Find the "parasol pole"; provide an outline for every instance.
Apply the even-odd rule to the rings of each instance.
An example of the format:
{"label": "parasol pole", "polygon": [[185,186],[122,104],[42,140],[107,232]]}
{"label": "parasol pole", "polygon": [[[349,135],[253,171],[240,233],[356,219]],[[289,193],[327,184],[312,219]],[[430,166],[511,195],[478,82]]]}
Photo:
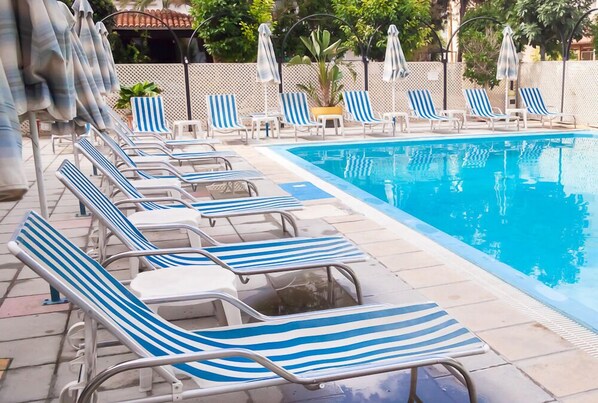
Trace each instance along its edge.
{"label": "parasol pole", "polygon": [[42,162],[39,145],[39,134],[37,125],[35,112],[29,112],[28,116],[30,127],[30,131],[35,168],[36,180],[38,190],[38,194],[40,206],[40,211],[43,218],[47,219],[49,218],[45,188],[44,178],[43,177]]}

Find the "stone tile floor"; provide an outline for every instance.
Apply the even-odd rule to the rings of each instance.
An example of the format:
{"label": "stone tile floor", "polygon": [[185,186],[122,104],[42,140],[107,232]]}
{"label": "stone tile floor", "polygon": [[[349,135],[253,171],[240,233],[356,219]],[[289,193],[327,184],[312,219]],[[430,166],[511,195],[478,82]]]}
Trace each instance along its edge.
{"label": "stone tile floor", "polygon": [[[353,210],[340,200],[332,198],[305,202],[305,209],[295,213],[299,221],[300,235],[309,236],[343,234],[372,256],[368,262],[352,265],[362,282],[366,303],[405,303],[433,299],[488,343],[493,350],[487,354],[463,359],[463,363],[471,371],[481,402],[598,402],[598,360],[551,331],[495,292],[482,286],[468,273],[416,245],[400,234]],[[62,387],[77,377],[68,366],[75,353],[65,340],[65,331],[79,319],[76,310],[69,304],[44,306],[40,303],[48,296],[48,286],[7,252],[6,242],[27,210],[39,208],[36,189],[33,181],[31,189],[20,202],[0,203],[0,402],[50,402],[56,400]],[[309,271],[300,276],[289,274],[254,278],[246,285],[238,285],[241,299],[266,313],[288,313],[354,304],[352,289],[340,278],[331,293],[320,271]],[[315,393],[294,385],[241,392],[204,399],[205,402],[408,402],[409,372],[332,383]],[[89,245],[90,217],[75,217],[79,202],[55,179],[54,172],[64,158],[72,158],[70,147],[63,148],[60,155],[52,155],[48,139],[41,140],[51,221],[82,248]],[[254,168],[263,172],[267,179],[257,182],[262,195],[284,194],[275,184],[303,181],[301,177],[262,155],[255,147],[244,146],[232,139],[225,147],[237,151],[245,160],[234,159],[235,169]],[[271,217],[250,217],[245,219],[219,220],[214,228],[204,227],[208,233],[224,243],[280,237],[280,225]],[[467,402],[465,389],[442,367],[428,367],[419,371],[418,398],[425,402]],[[161,307],[160,313],[187,328],[217,326],[222,315],[210,305],[183,307]],[[131,372],[109,382],[100,395],[100,402],[146,396],[138,391],[136,374]],[[134,357],[121,346],[100,349],[99,367],[103,368]],[[185,235],[154,234],[152,239],[164,246],[185,244]],[[29,178],[35,178],[29,140],[25,140],[24,150]],[[127,264],[113,265],[111,270],[120,280],[128,277]],[[157,381],[153,392],[165,391],[168,386]],[[109,246],[111,254],[124,249],[115,243]],[[360,129],[354,135],[346,138],[361,140]],[[213,187],[211,192],[219,198],[219,188]],[[83,162],[84,170],[91,172],[88,162]],[[100,338],[105,340],[109,336],[100,330]],[[315,138],[304,137],[300,141],[311,141]]]}

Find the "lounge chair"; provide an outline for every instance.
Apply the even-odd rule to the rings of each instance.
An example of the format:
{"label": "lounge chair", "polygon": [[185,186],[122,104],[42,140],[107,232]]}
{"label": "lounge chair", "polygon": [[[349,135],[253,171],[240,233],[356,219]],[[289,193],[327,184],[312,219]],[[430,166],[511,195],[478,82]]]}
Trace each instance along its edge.
{"label": "lounge chair", "polygon": [[210,95],[206,96],[207,109],[208,113],[208,134],[214,136],[215,132],[222,132],[226,133],[231,132],[237,132],[240,134],[243,130],[245,133],[245,142],[248,142],[248,128],[242,124],[239,119],[235,94],[219,94],[217,95]]}
{"label": "lounge chair", "polygon": [[292,126],[294,129],[295,140],[297,140],[297,135],[299,130],[304,130],[311,131],[314,127],[316,130],[316,134],[318,134],[320,128],[324,129],[322,124],[311,119],[306,94],[301,92],[295,92],[291,93],[283,93],[279,94],[280,106],[282,114],[282,123]]}
{"label": "lounge chair", "polygon": [[457,118],[450,117],[445,115],[446,112],[441,110],[437,111],[434,105],[430,92],[427,90],[411,90],[407,92],[410,109],[412,113],[412,117],[430,121],[430,126],[431,130],[434,130],[434,122],[437,122],[437,129],[440,122],[448,122],[456,126],[458,132],[460,131],[461,123]]}
{"label": "lounge chair", "polygon": [[[133,172],[140,180],[153,180],[159,182],[166,180],[170,183],[178,183],[178,181],[191,186],[194,190],[199,185],[208,185],[218,183],[228,183],[241,182],[245,183],[249,194],[258,195],[257,187],[250,181],[263,178],[263,176],[260,172],[253,170],[230,170],[210,171],[186,173],[178,171],[176,168],[166,161],[152,161],[150,165],[143,164],[140,166],[133,160],[117,142],[108,135],[91,128],[98,138],[110,149],[114,156],[116,166],[123,172]],[[162,172],[166,172],[169,174],[151,174],[156,171]]]}
{"label": "lounge chair", "polygon": [[[273,317],[262,315],[233,297],[215,293],[167,297],[142,301],[128,290],[106,270],[71,242],[36,213],[30,212],[18,228],[8,246],[9,251],[84,312],[86,336],[83,354],[84,370],[80,371],[80,378],[63,389],[60,399],[78,397],[80,403],[89,403],[105,381],[126,370],[153,368],[171,387],[165,395],[147,397],[153,401],[175,401],[291,383],[302,385],[311,390],[318,390],[327,382],[407,369],[411,369],[411,395],[416,395],[417,368],[438,364],[457,371],[466,385],[471,403],[478,397],[468,371],[455,359],[487,352],[489,347],[432,302],[397,306],[387,305],[358,306],[311,313]],[[149,308],[148,304],[206,299],[221,298],[242,310],[260,322],[242,325],[189,331],[176,326],[159,316]],[[97,335],[98,324],[138,358],[117,364],[96,375]],[[191,377],[200,387],[185,390],[176,373]]]}
{"label": "lounge chair", "polygon": [[493,108],[490,103],[486,90],[482,89],[464,89],[463,91],[469,111],[470,116],[482,119],[491,125],[492,132],[496,121],[505,121],[505,126],[508,127],[511,120],[515,121],[517,125],[517,130],[519,130],[519,121],[518,117],[507,114],[503,114],[501,110],[497,108]]}
{"label": "lounge chair", "polygon": [[368,91],[345,91],[343,94],[343,101],[345,105],[347,118],[350,121],[356,122],[362,125],[363,131],[363,135],[365,136],[366,125],[367,127],[368,125],[373,133],[373,126],[382,125],[382,132],[384,133],[387,124],[392,125],[393,121],[377,118],[374,113],[371,104]]}
{"label": "lounge chair", "polygon": [[[140,258],[149,268],[162,269],[173,267],[188,266],[198,267],[218,265],[242,277],[261,274],[319,268],[326,268],[330,280],[330,269],[335,268],[349,279],[355,285],[357,300],[361,303],[362,299],[360,286],[356,276],[346,264],[366,260],[366,256],[354,244],[342,237],[335,236],[312,238],[287,238],[271,241],[262,241],[224,244],[220,243],[196,227],[185,225],[151,225],[137,227],[124,215],[112,201],[69,161],[65,160],[59,168],[56,174],[60,181],[83,203],[87,206],[100,224],[99,232],[98,253],[102,260],[106,255],[106,228],[131,250],[113,256],[102,262],[106,266],[117,260],[124,258]],[[150,230],[176,230],[183,229],[198,235],[203,242],[214,246],[199,248],[184,248],[160,249],[153,244],[140,232],[145,229]],[[137,275],[139,268],[137,259],[132,259],[130,269],[132,277]]]}
{"label": "lounge chair", "polygon": [[[303,208],[301,202],[294,197],[288,196],[255,197],[214,200],[205,200],[201,201],[196,199],[182,188],[178,188],[176,192],[185,197],[185,200],[160,198],[158,199],[146,198],[108,159],[87,140],[82,140],[74,146],[121,192],[128,198],[132,206],[145,211],[179,210],[181,215],[188,215],[186,209],[196,210],[213,225],[215,219],[250,215],[273,214],[281,214],[283,232],[286,232],[286,221],[292,226],[294,235],[299,235],[294,218],[289,212]],[[170,204],[161,204],[165,202]]]}
{"label": "lounge chair", "polygon": [[548,111],[548,109],[541,93],[539,89],[534,87],[528,88],[519,88],[520,93],[528,114],[539,116],[542,126],[544,126],[544,119],[548,120],[550,124],[550,128],[552,128],[553,120],[557,118],[569,116],[573,118],[574,127],[576,128],[576,119],[575,115]]}
{"label": "lounge chair", "polygon": [[121,136],[126,136],[132,140],[137,145],[142,145],[145,143],[159,143],[171,149],[177,148],[181,148],[189,146],[206,146],[215,151],[214,144],[219,144],[220,140],[210,139],[170,139],[159,133],[149,132],[133,132],[129,127],[113,109],[108,107],[107,109],[112,119],[113,125],[113,129]]}

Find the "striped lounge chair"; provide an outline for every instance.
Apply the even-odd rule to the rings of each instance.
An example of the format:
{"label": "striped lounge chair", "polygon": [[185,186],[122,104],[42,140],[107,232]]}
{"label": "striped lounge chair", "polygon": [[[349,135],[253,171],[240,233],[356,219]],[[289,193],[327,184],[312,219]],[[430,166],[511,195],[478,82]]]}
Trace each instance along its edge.
{"label": "striped lounge chair", "polygon": [[122,119],[120,115],[115,112],[112,108],[108,107],[106,108],[112,119],[113,124],[113,128],[119,135],[128,137],[137,145],[141,145],[145,143],[158,143],[171,149],[178,148],[183,148],[189,146],[206,146],[215,151],[214,144],[221,143],[218,140],[205,138],[201,139],[170,139],[160,133],[152,132],[133,132],[129,127]]}
{"label": "striped lounge chair", "polygon": [[148,133],[161,134],[166,136],[175,138],[177,129],[181,129],[185,125],[193,127],[194,138],[197,138],[197,131],[201,132],[201,121],[197,120],[187,120],[174,122],[175,130],[171,130],[170,125],[166,119],[162,96],[155,96],[153,97],[133,97],[130,99],[133,121],[133,131],[139,133]]}
{"label": "striped lounge chair", "polygon": [[[177,326],[159,316],[101,266],[35,212],[29,212],[8,243],[8,250],[86,314],[84,353],[85,370],[79,372],[79,379],[66,386],[60,397],[72,396],[82,389],[78,402],[89,403],[103,383],[124,371],[137,368],[152,368],[171,386],[165,395],[147,397],[159,401],[183,400],[242,390],[293,383],[317,390],[328,382],[411,368],[412,379],[410,393],[415,395],[417,386],[417,368],[429,365],[443,365],[460,373],[472,403],[477,399],[473,383],[468,372],[456,359],[488,351],[488,346],[432,302],[402,305],[369,305],[278,317],[264,316],[232,297],[213,293],[190,295],[186,299],[224,298],[256,319],[255,323],[190,331]],[[133,360],[117,364],[96,376],[98,324],[135,355]],[[184,386],[177,374],[192,378],[200,388]],[[183,296],[174,296],[165,300],[182,301]]]}
{"label": "striped lounge chair", "polygon": [[548,120],[551,128],[554,119],[567,116],[572,117],[575,128],[576,126],[576,119],[575,115],[571,114],[558,113],[549,111],[539,89],[535,87],[528,88],[519,88],[519,91],[528,114],[539,116],[542,126],[544,126],[544,121]]}
{"label": "striped lounge chair", "polygon": [[[286,229],[285,225],[286,221],[292,226],[294,235],[299,234],[294,218],[288,211],[303,209],[302,203],[295,198],[290,196],[254,197],[199,201],[179,187],[178,192],[186,197],[190,202],[182,200],[164,200],[162,201],[178,204],[160,204],[147,198],[98,150],[87,140],[82,140],[75,147],[121,192],[137,207],[145,211],[155,211],[176,209],[183,210],[188,208],[196,210],[213,225],[215,219],[239,216],[269,214],[280,214],[284,233]],[[187,214],[182,210],[182,214]]]}
{"label": "striped lounge chair", "polygon": [[305,130],[309,131],[315,127],[316,129],[316,134],[318,134],[320,128],[324,129],[322,124],[311,119],[306,94],[301,92],[295,92],[291,93],[283,93],[279,94],[280,105],[282,116],[282,123],[292,126],[294,129],[295,140],[297,141],[297,134],[298,130]]}
{"label": "striped lounge chair", "polygon": [[[196,234],[204,241],[215,246],[200,248],[178,248],[161,250],[149,241],[135,225],[70,161],[64,160],[56,174],[60,181],[88,207],[100,224],[98,252],[102,260],[105,256],[105,228],[118,238],[131,251],[112,256],[102,263],[106,266],[119,259],[139,257],[148,267],[155,269],[164,269],[183,266],[204,267],[216,264],[242,277],[261,274],[319,268],[326,268],[329,275],[334,267],[354,284],[358,302],[362,302],[361,289],[357,278],[353,272],[346,264],[366,260],[366,256],[354,244],[342,237],[335,236],[312,238],[287,238],[271,241],[263,241],[221,244],[199,229],[194,227],[183,228]],[[131,259],[130,268],[132,277],[137,275],[139,268],[137,259]],[[175,229],[174,225],[168,225],[168,229]],[[159,229],[156,225],[151,229]]]}
{"label": "striped lounge chair", "polygon": [[[114,157],[115,165],[123,172],[134,172],[139,179],[144,180],[164,180],[180,182],[190,186],[195,190],[198,185],[208,185],[218,183],[227,183],[242,182],[246,184],[250,195],[258,195],[257,187],[250,181],[263,178],[263,176],[260,172],[253,170],[230,170],[191,172],[180,172],[176,168],[166,161],[153,161],[151,166],[144,165],[140,166],[125,151],[115,140],[105,133],[96,130],[92,128],[96,135],[111,151]],[[157,170],[169,172],[165,175],[161,174],[151,174]]]}
{"label": "striped lounge chair", "polygon": [[519,118],[508,114],[503,114],[499,109],[496,113],[491,104],[485,89],[464,89],[463,92],[469,111],[470,116],[482,119],[489,123],[491,126],[492,131],[494,131],[494,125],[496,121],[504,121],[507,128],[511,120],[515,121],[517,125],[517,130],[519,130]]}
{"label": "striped lounge chair", "polygon": [[387,124],[392,125],[392,121],[378,118],[373,115],[375,115],[372,108],[368,91],[345,91],[343,94],[343,99],[346,109],[348,120],[356,122],[362,125],[364,138],[365,134],[366,126],[369,126],[371,131],[373,132],[373,127],[377,125],[382,125],[382,132],[384,133]]}
{"label": "striped lounge chair", "polygon": [[409,104],[412,113],[412,117],[430,121],[430,126],[431,130],[434,130],[434,122],[437,122],[437,128],[440,122],[448,122],[456,126],[458,133],[462,124],[458,119],[449,117],[444,115],[444,111],[437,111],[435,107],[430,92],[425,89],[423,90],[411,90],[407,92]]}
{"label": "striped lounge chair", "polygon": [[216,95],[210,95],[206,96],[206,100],[208,115],[208,134],[214,136],[215,132],[237,132],[240,134],[243,130],[245,133],[245,142],[248,143],[248,129],[240,121],[238,113],[236,98],[234,94],[218,94]]}

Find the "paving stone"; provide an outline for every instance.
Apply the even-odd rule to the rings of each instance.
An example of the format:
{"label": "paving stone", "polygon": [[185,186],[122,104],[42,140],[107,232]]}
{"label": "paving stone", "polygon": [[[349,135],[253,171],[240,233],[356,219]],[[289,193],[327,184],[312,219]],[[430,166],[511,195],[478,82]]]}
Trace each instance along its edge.
{"label": "paving stone", "polygon": [[18,271],[18,269],[14,268],[0,268],[0,281],[5,282],[9,282],[13,280],[16,275]]}
{"label": "paving stone", "polygon": [[367,231],[351,233],[346,236],[358,245],[384,241],[397,240],[401,238],[395,233],[385,229],[380,230]]}
{"label": "paving stone", "polygon": [[579,350],[574,350],[523,360],[517,362],[517,366],[525,372],[532,378],[541,384],[548,390],[558,397],[570,395],[577,393],[598,389],[598,360]]}
{"label": "paving stone", "polygon": [[11,283],[9,282],[0,282],[0,299],[4,297]]}
{"label": "paving stone", "polygon": [[380,262],[393,271],[398,271],[422,268],[441,265],[441,262],[426,252],[417,250],[420,248],[411,247],[404,250],[399,250],[396,254],[385,256],[380,256]]}
{"label": "paving stone", "polygon": [[64,330],[68,315],[64,312],[58,313],[51,313],[8,318],[0,319],[0,341],[5,341],[51,335],[61,334]]}
{"label": "paving stone", "polygon": [[596,390],[581,393],[569,396],[563,397],[559,400],[563,403],[593,403],[598,402],[598,389],[594,389]]}
{"label": "paving stone", "polygon": [[337,230],[343,233],[348,234],[354,232],[359,232],[371,230],[379,230],[383,228],[374,222],[370,220],[361,220],[363,221],[358,221],[338,222],[334,224]]}
{"label": "paving stone", "polygon": [[13,357],[10,367],[12,369],[27,366],[35,366],[43,364],[56,363],[62,335],[55,336],[51,336],[0,342],[0,356],[5,357]]}
{"label": "paving stone", "polygon": [[0,401],[13,403],[28,402],[44,399],[47,397],[55,365],[52,364],[39,366],[19,368],[6,371],[4,379],[0,388]]}
{"label": "paving stone", "polygon": [[33,279],[18,280],[14,285],[9,293],[9,297],[17,297],[30,295],[45,294],[49,291],[49,285],[44,279],[40,278],[31,278]]}
{"label": "paving stone", "polygon": [[512,361],[550,354],[558,352],[570,350],[574,348],[569,342],[552,332],[537,322],[528,323],[480,332],[477,334],[482,338],[503,356]]}
{"label": "paving stone", "polygon": [[383,241],[378,242],[361,244],[359,248],[377,258],[386,256],[395,255],[398,253],[409,255],[405,252],[413,252],[418,250],[419,248],[408,242],[404,240],[396,239],[397,240]]}
{"label": "paving stone", "polygon": [[[516,402],[535,403],[542,403],[554,400],[553,397],[527,377],[513,365],[503,365],[473,372],[471,374],[476,387],[479,399],[483,402],[500,403],[512,403]],[[459,384],[457,380],[453,377],[444,377],[436,380],[444,387],[450,387],[450,385]]]}
{"label": "paving stone", "polygon": [[488,301],[479,303],[450,308],[446,309],[449,313],[464,325],[475,332],[479,331],[512,326],[517,324],[528,323],[532,321],[530,317],[516,309],[505,303],[500,301]]}
{"label": "paving stone", "polygon": [[366,220],[364,216],[359,214],[352,214],[348,215],[342,216],[329,217],[325,217],[324,220],[330,224],[341,223],[349,222],[362,221]]}
{"label": "paving stone", "polygon": [[[429,298],[445,308],[498,299],[495,295],[486,290],[474,281],[464,281],[464,282],[460,282],[430,287],[420,288],[420,291]],[[401,272],[401,276],[405,273]]]}
{"label": "paving stone", "polygon": [[441,265],[442,266],[424,267],[424,268],[401,271],[395,273],[406,282],[416,289],[454,283],[463,282],[468,279],[456,270],[447,266]]}
{"label": "paving stone", "polygon": [[293,213],[298,219],[302,220],[320,218],[327,217],[331,217],[346,216],[347,212],[333,205],[327,204],[322,205],[312,206],[307,207],[302,210],[294,211]]}

